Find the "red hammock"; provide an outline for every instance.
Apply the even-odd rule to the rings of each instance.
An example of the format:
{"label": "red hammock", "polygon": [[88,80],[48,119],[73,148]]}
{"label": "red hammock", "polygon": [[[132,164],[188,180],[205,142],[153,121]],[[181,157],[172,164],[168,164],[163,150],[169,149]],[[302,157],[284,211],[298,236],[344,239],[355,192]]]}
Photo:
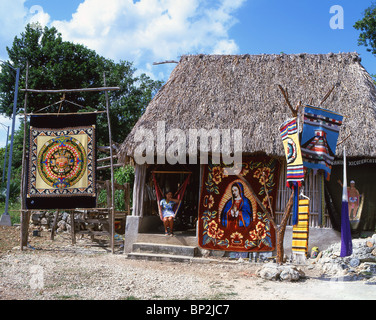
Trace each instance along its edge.
{"label": "red hammock", "polygon": [[[188,176],[183,183],[179,188],[174,195],[174,197],[178,199],[180,201],[176,204],[175,204],[173,209],[174,211],[174,219],[181,206],[182,200],[183,199],[186,188],[189,183],[189,178],[190,180],[191,173],[189,173]],[[152,172],[153,179],[154,185],[156,191],[157,203],[159,213],[161,220],[163,220],[163,216],[161,207],[160,202],[163,198],[163,193],[156,180],[154,172]]]}

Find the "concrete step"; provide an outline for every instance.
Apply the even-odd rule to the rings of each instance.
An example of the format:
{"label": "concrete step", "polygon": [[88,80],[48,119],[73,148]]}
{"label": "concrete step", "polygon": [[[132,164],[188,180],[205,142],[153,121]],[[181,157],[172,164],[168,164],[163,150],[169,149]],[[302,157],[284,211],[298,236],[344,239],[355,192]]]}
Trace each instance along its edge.
{"label": "concrete step", "polygon": [[193,246],[180,245],[168,244],[146,243],[140,243],[138,242],[133,244],[132,249],[132,253],[142,253],[163,254],[181,256],[193,257],[197,256],[197,251],[198,251],[197,247]]}
{"label": "concrete step", "polygon": [[177,262],[191,262],[195,258],[188,256],[187,256],[167,254],[149,253],[145,252],[139,253],[141,252],[132,252],[128,254],[127,258],[132,259],[145,260],[154,261],[158,261]]}
{"label": "concrete step", "polygon": [[166,236],[163,234],[141,233],[140,232],[137,236],[137,241],[135,242],[146,243],[167,244],[174,245],[193,246],[197,246],[198,242],[197,237],[195,236],[187,236],[186,234],[182,234],[176,231],[174,237]]}

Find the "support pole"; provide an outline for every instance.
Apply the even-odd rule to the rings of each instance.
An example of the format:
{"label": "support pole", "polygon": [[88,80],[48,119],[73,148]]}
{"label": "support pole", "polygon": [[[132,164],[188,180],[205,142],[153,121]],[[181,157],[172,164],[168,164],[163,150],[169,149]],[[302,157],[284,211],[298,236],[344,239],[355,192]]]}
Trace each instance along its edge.
{"label": "support pole", "polygon": [[9,130],[9,126],[7,126],[7,133],[6,144],[5,148],[4,161],[3,169],[2,182],[4,182],[5,178],[6,163],[7,153],[8,146]]}
{"label": "support pole", "polygon": [[[20,234],[21,232],[20,241],[20,246],[23,251],[23,247],[27,245],[28,239],[28,228],[30,217],[30,211],[25,211],[25,207],[26,207],[25,203],[26,173],[25,166],[26,168],[26,148],[28,144],[27,141],[27,105],[28,93],[26,90],[24,101],[24,137],[22,162],[21,185],[21,192],[20,196],[21,200],[21,227]],[[26,83],[25,85],[27,89],[28,87],[29,63],[27,60],[26,71]]]}
{"label": "support pole", "polygon": [[[110,222],[111,223],[110,227],[110,231],[111,237],[110,241],[112,253],[114,253],[114,249],[115,217],[115,199],[114,178],[113,157],[112,138],[109,107],[108,94],[107,90],[105,92],[106,106],[108,125],[109,140],[110,150],[110,154],[111,176],[111,204],[110,213],[111,217]],[[103,74],[104,82],[104,86],[106,86],[106,80],[105,73]]]}
{"label": "support pole", "polygon": [[13,152],[14,132],[15,128],[16,112],[18,93],[19,78],[20,72],[20,68],[16,68],[16,80],[14,92],[13,116],[12,121],[12,128],[11,139],[9,157],[8,165],[7,186],[6,201],[5,206],[5,210],[0,220],[0,225],[6,225],[11,226],[11,219],[8,211],[9,203],[10,182],[11,178],[11,172],[12,158]]}

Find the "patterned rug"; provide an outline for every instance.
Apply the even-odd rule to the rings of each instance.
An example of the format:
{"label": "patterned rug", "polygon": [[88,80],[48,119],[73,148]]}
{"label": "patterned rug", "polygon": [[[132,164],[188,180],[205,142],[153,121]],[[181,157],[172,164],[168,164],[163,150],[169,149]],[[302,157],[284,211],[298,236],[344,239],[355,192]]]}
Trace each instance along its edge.
{"label": "patterned rug", "polygon": [[310,106],[305,106],[304,120],[301,143],[301,149],[304,167],[312,169],[316,171],[320,169],[324,170],[327,180],[329,180],[333,161],[335,155],[337,142],[340,128],[342,124],[343,116],[339,114],[326,109]]}
{"label": "patterned rug", "polygon": [[27,184],[26,207],[30,209],[58,209],[81,208],[92,208],[96,206],[95,165],[96,144],[95,142],[96,114],[81,114],[67,115],[62,114],[58,115],[33,115],[30,119],[30,139]]}
{"label": "patterned rug", "polygon": [[[198,228],[199,246],[205,249],[241,252],[250,252],[273,251],[275,247],[275,231],[270,221],[258,205],[254,196],[241,179],[234,175],[226,175],[225,165],[208,164],[204,169],[201,191]],[[271,206],[274,212],[279,176],[279,164],[277,160],[269,157],[260,156],[243,158],[241,174],[251,185],[256,195],[267,209],[269,206],[269,201],[262,182],[265,181],[268,191]]]}

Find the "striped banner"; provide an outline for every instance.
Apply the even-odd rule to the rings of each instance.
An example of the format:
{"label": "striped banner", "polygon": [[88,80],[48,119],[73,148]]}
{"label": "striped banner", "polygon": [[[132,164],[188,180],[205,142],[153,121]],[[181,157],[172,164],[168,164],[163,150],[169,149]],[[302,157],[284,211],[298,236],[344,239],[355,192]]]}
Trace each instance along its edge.
{"label": "striped banner", "polygon": [[303,162],[301,154],[300,147],[296,118],[293,118],[286,121],[281,125],[279,129],[282,140],[284,147],[287,163],[287,186],[291,188],[295,183],[300,187],[304,179],[304,173]]}
{"label": "striped banner", "polygon": [[308,255],[308,249],[309,227],[309,199],[299,199],[298,218],[298,223],[293,226],[292,245],[292,252],[296,254],[297,253]]}

